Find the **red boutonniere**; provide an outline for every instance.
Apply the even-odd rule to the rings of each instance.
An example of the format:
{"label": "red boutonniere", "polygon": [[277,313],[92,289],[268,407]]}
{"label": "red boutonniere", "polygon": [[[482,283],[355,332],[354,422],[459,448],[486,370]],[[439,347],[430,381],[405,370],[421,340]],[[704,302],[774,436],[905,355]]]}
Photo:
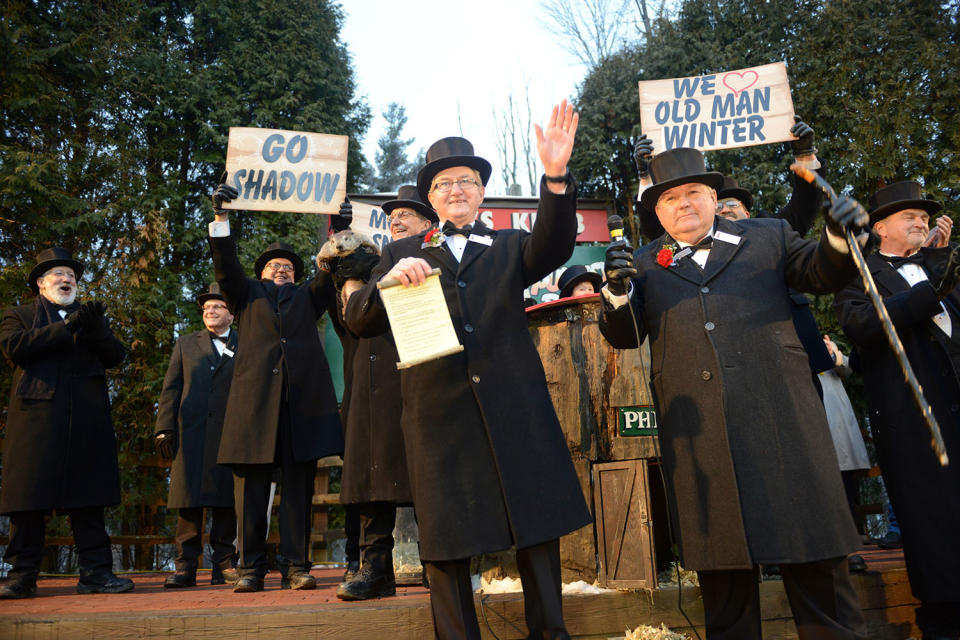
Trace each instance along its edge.
{"label": "red boutonniere", "polygon": [[422,244],[421,248],[430,247],[441,247],[445,239],[444,234],[437,228],[431,228],[424,237],[424,241]]}
{"label": "red boutonniere", "polygon": [[674,260],[674,253],[677,247],[671,244],[672,245],[665,245],[658,253],[656,259],[657,263],[662,267],[667,268],[673,264]]}

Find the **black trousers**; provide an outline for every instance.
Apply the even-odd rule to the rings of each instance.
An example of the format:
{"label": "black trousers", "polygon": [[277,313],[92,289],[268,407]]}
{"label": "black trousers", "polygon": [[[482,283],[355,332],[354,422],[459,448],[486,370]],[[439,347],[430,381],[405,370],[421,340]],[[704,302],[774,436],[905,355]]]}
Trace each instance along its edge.
{"label": "black trousers", "polygon": [[[178,547],[178,555],[175,561],[176,571],[186,571],[195,573],[198,569],[203,551],[202,535],[204,528],[204,507],[199,507],[179,508],[176,532],[176,539]],[[212,552],[211,559],[212,565],[221,569],[232,567],[236,560],[234,541],[237,535],[237,521],[234,509],[230,507],[208,507],[211,523],[209,541]]]}
{"label": "black trousers", "polygon": [[359,562],[361,556],[359,542],[361,531],[359,505],[353,504],[344,505],[345,515],[345,522],[344,526],[345,534],[345,559],[348,563],[354,561]]}
{"label": "black trousers", "polygon": [[269,497],[274,468],[278,467],[280,471],[281,497],[277,518],[280,536],[279,559],[280,570],[283,577],[296,570],[310,571],[309,550],[312,500],[317,460],[297,461],[293,450],[288,405],[284,402],[281,407],[277,444],[274,464],[254,465],[237,465],[233,466],[239,560],[238,574],[265,576],[268,570],[267,557],[267,511],[270,506]]}
{"label": "black trousers", "polygon": [[[850,580],[847,558],[841,557],[806,563],[780,564],[781,574],[800,640],[867,640],[866,626],[857,597]],[[697,571],[704,604],[706,633],[708,640],[762,640],[759,592],[759,567],[737,570]]]}
{"label": "black trousers", "polygon": [[[66,510],[59,512],[69,517],[77,552],[81,575],[88,575],[112,570],[112,556],[109,537],[105,531],[104,507],[97,506]],[[5,554],[5,561],[13,565],[13,569],[8,574],[11,579],[25,579],[36,578],[40,571],[46,526],[44,520],[46,511],[29,511],[10,514],[10,541]]]}
{"label": "black trousers", "polygon": [[[517,550],[517,561],[523,588],[525,617],[530,639],[569,639],[563,620],[562,609],[560,558],[558,538],[532,547]],[[474,605],[473,591],[470,579],[470,558],[449,561],[424,563],[430,581],[430,594],[435,636],[440,639],[460,639],[479,640],[481,635]]]}
{"label": "black trousers", "polygon": [[357,505],[360,519],[360,530],[359,544],[364,565],[369,565],[378,572],[393,572],[393,552],[394,544],[393,531],[395,527],[397,507],[395,503],[381,502],[371,502]]}

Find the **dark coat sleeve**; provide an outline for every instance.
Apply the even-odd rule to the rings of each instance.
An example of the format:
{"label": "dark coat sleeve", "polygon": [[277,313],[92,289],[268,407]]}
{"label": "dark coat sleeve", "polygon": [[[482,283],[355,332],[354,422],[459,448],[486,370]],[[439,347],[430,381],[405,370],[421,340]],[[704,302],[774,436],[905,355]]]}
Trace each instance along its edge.
{"label": "dark coat sleeve", "polygon": [[620,349],[635,348],[639,346],[646,337],[646,329],[635,281],[635,287],[629,303],[614,310],[605,299],[600,316],[599,325],[601,333],[613,347]]}
{"label": "dark coat sleeve", "polygon": [[333,320],[335,328],[337,324],[336,313],[336,292],[330,272],[320,270],[307,284],[307,288],[309,292],[316,316],[318,319],[326,312],[331,311],[331,317]]}
{"label": "dark coat sleeve", "polygon": [[79,345],[85,346],[95,355],[106,368],[111,368],[121,364],[125,355],[125,349],[121,342],[117,339],[110,328],[108,319],[103,317],[103,323],[98,331],[91,333],[80,331],[75,338]]}
{"label": "dark coat sleeve", "polygon": [[354,336],[369,338],[386,333],[389,329],[389,321],[377,285],[380,279],[392,268],[396,261],[391,250],[391,244],[384,246],[380,261],[372,271],[368,283],[350,297],[346,306],[344,324]]}
{"label": "dark coat sleeve", "polygon": [[25,317],[30,310],[36,307],[6,308],[0,321],[0,350],[13,364],[22,367],[32,360],[45,356],[72,345],[74,337],[64,322],[57,322],[38,328],[32,328],[32,318]]}
{"label": "dark coat sleeve", "polygon": [[164,380],[158,405],[158,413],[155,433],[166,431],[178,432],[178,417],[184,382],[181,340],[176,341],[171,358]]}
{"label": "dark coat sleeve", "polygon": [[857,269],[849,253],[843,253],[833,248],[828,239],[826,230],[822,230],[819,242],[805,240],[793,229],[784,223],[782,229],[786,260],[786,281],[789,286],[804,292],[821,295],[839,291],[857,275]]}
{"label": "dark coat sleeve", "polygon": [[575,212],[577,187],[572,175],[564,193],[556,194],[548,190],[545,176],[541,179],[537,218],[530,235],[523,239],[522,260],[523,275],[525,286],[533,284],[564,264],[571,256],[575,247],[577,231],[577,221]]}
{"label": "dark coat sleeve", "polygon": [[793,187],[791,198],[786,205],[779,210],[775,217],[785,220],[801,236],[805,236],[812,226],[823,202],[823,194],[819,189],[791,173],[790,178]]}
{"label": "dark coat sleeve", "polygon": [[[880,319],[869,298],[859,283],[853,283],[836,296],[834,305],[841,326],[853,342],[864,347],[885,345],[887,340]],[[910,330],[924,324],[942,310],[933,287],[928,280],[916,284],[908,290],[884,298],[883,300],[894,326],[899,331]]]}
{"label": "dark coat sleeve", "polygon": [[249,284],[245,273],[238,257],[235,239],[232,234],[224,237],[208,237],[214,264],[215,278],[219,284],[232,313],[235,315],[247,302]]}

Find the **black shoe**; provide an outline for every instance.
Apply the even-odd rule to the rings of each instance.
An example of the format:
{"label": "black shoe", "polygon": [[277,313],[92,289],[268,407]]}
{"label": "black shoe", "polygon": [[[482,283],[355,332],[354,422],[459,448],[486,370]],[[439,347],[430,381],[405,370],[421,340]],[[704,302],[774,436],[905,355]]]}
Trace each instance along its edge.
{"label": "black shoe", "polygon": [[77,592],[81,594],[106,593],[120,593],[130,591],[134,589],[134,584],[132,580],[116,576],[110,570],[87,575],[81,574],[77,587]]}
{"label": "black shoe", "polygon": [[214,567],[211,573],[211,579],[210,584],[212,585],[235,584],[239,578],[239,574],[237,569],[233,567],[222,568]]}
{"label": "black shoe", "polygon": [[894,531],[888,531],[886,535],[878,541],[878,546],[883,549],[898,549],[902,548],[901,533]]}
{"label": "black shoe", "polygon": [[395,578],[392,570],[378,572],[368,565],[364,565],[352,580],[342,583],[336,591],[336,596],[341,599],[349,601],[364,600],[380,597],[392,596],[396,594]]}
{"label": "black shoe", "polygon": [[264,587],[264,578],[254,574],[248,574],[246,575],[240,576],[234,585],[233,592],[255,592],[262,591]]}
{"label": "black shoe", "polygon": [[343,581],[346,582],[354,578],[360,568],[360,561],[348,561],[346,570],[343,577]]}
{"label": "black shoe", "polygon": [[195,572],[187,571],[176,571],[168,576],[163,584],[164,588],[177,588],[196,587],[196,576]]}
{"label": "black shoe", "polygon": [[293,571],[289,576],[282,577],[281,585],[281,589],[306,590],[314,589],[316,586],[316,580],[310,573],[304,570]]}
{"label": "black shoe", "polygon": [[0,599],[22,599],[36,596],[37,590],[35,577],[21,577],[8,580],[3,586],[0,586]]}
{"label": "black shoe", "polygon": [[867,565],[863,557],[857,554],[848,556],[848,567],[850,572],[853,573],[863,572],[867,570]]}
{"label": "black shoe", "polygon": [[762,565],[762,571],[763,575],[768,576],[781,576],[780,566],[777,564],[771,564],[769,565]]}

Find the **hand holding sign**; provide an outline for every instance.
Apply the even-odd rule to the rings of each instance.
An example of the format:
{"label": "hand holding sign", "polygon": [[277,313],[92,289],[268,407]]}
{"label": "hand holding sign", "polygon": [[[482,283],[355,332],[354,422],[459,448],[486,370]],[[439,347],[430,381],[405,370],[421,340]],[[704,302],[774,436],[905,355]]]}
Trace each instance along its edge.
{"label": "hand holding sign", "polygon": [[814,146],[815,133],[811,127],[801,120],[800,116],[794,115],[795,124],[790,128],[790,133],[798,139],[791,141],[791,145],[794,156],[799,158],[803,156],[816,154],[817,150]]}
{"label": "hand holding sign", "polygon": [[636,142],[634,146],[634,158],[638,171],[638,175],[641,179],[649,176],[649,168],[653,155],[654,148],[653,141],[644,133]]}
{"label": "hand holding sign", "polygon": [[214,192],[211,197],[216,220],[219,222],[227,220],[227,215],[223,209],[222,204],[230,201],[238,197],[238,190],[225,183],[228,176],[228,172],[224,171],[222,175],[220,183]]}

